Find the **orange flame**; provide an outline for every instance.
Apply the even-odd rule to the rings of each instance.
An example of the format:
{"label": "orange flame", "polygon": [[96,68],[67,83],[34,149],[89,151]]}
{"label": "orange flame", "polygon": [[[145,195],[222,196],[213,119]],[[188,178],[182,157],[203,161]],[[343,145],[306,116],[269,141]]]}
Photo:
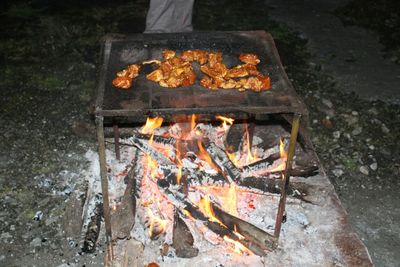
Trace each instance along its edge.
{"label": "orange flame", "polygon": [[176,142],[175,149],[176,147],[176,164],[178,168],[177,175],[176,173],[177,184],[180,184],[182,176],[182,168],[181,153],[179,145],[179,142]]}
{"label": "orange flame", "polygon": [[226,155],[227,154],[229,158],[235,166],[239,166],[239,161],[236,157],[235,153],[230,153],[226,151]]}
{"label": "orange flame", "polygon": [[288,154],[286,150],[285,152],[285,145],[283,139],[281,137],[279,146],[280,152],[281,163],[277,166],[268,171],[270,172],[274,172],[281,171],[285,170],[286,166],[286,162]]}
{"label": "orange flame", "polygon": [[191,116],[191,130],[195,129],[196,123],[196,116],[197,115],[193,114]]}
{"label": "orange flame", "polygon": [[250,133],[249,135],[248,127],[246,127],[246,131],[247,145],[247,149],[246,164],[249,164],[257,160],[257,158],[256,156],[252,154],[250,142]]}
{"label": "orange flame", "polygon": [[[147,214],[149,221],[149,227],[148,231],[150,238],[151,238],[155,237],[153,236],[156,232],[156,235],[158,235],[165,232],[166,230],[167,224],[167,220],[164,220],[154,215],[154,214],[150,208],[147,209]],[[157,231],[155,232],[155,227],[157,227]]]}
{"label": "orange flame", "polygon": [[214,164],[210,156],[203,146],[201,140],[197,140],[198,147],[199,149],[199,153],[198,153],[199,158],[205,161],[212,167],[214,167]]}
{"label": "orange flame", "polygon": [[223,117],[225,116],[218,116],[220,115],[216,116],[216,119],[218,119],[222,121],[222,126],[225,132],[229,130],[229,127],[233,124],[234,120],[233,118]]}
{"label": "orange flame", "polygon": [[285,151],[285,146],[283,138],[281,138],[280,141],[280,157],[283,159],[287,159],[288,153],[287,155],[287,151]]}
{"label": "orange flame", "polygon": [[215,216],[209,197],[209,195],[207,195],[203,198],[201,198],[198,204],[198,206],[202,213],[208,217],[210,221],[216,222],[222,225],[225,225]]}
{"label": "orange flame", "polygon": [[140,131],[143,134],[149,134],[154,133],[154,130],[158,128],[162,125],[163,119],[162,117],[156,117],[154,118],[147,118],[146,123],[142,128]]}
{"label": "orange flame", "polygon": [[222,209],[232,215],[238,217],[237,206],[237,199],[236,186],[233,184],[231,184],[227,193],[222,199],[223,199],[222,204]]}
{"label": "orange flame", "polygon": [[232,239],[226,236],[223,237],[223,238],[225,241],[233,246],[232,250],[237,254],[240,255],[253,255],[253,252],[249,250],[249,249],[239,242]]}

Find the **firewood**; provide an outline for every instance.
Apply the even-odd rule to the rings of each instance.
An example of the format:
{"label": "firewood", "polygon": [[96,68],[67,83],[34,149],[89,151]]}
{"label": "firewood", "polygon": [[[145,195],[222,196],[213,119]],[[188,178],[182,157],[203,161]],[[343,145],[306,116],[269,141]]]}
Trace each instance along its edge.
{"label": "firewood", "polygon": [[231,183],[234,181],[237,181],[241,179],[241,175],[240,171],[233,163],[229,158],[225,151],[212,142],[209,142],[205,144],[207,152],[209,153],[213,161],[221,168],[223,176]]}
{"label": "firewood", "polygon": [[180,216],[176,209],[174,217],[173,232],[173,241],[172,246],[175,250],[176,256],[183,258],[191,258],[197,256],[199,251],[197,248],[193,247],[194,241],[192,234],[189,229],[185,222]]}
{"label": "firewood", "polygon": [[247,222],[228,213],[219,208],[218,206],[211,202],[215,216],[226,226],[230,229],[239,233],[245,237],[250,242],[246,246],[251,250],[252,246],[256,245],[264,250],[268,250],[273,251],[278,245],[276,237]]}
{"label": "firewood", "polygon": [[[185,214],[185,210],[189,212],[193,218],[200,220],[213,232],[222,237],[226,236],[244,245],[254,253],[260,256],[266,256],[266,250],[274,250],[276,247],[275,242],[272,241],[274,237],[260,229],[258,230],[253,229],[243,233],[241,238],[234,232],[234,228],[231,229],[219,223],[212,221],[201,212],[199,208],[195,205],[181,193],[170,189],[170,185],[167,179],[160,179],[156,181],[161,191],[179,211],[183,215]],[[233,221],[238,218],[231,216],[229,220]],[[254,227],[258,229],[257,227],[249,224],[246,229]],[[252,236],[255,232],[260,236]],[[266,240],[271,240],[271,242],[267,244]],[[272,246],[268,248],[268,244]],[[259,240],[256,242],[253,240]]]}
{"label": "firewood", "polygon": [[136,199],[135,195],[136,187],[136,179],[140,166],[139,162],[136,161],[139,155],[139,151],[137,149],[135,159],[134,157],[135,164],[130,170],[124,180],[128,182],[125,190],[124,195],[120,204],[115,211],[111,213],[111,220],[113,240],[117,239],[123,239],[129,236],[131,230],[135,222],[136,206]]}
{"label": "firewood", "polygon": [[152,146],[148,144],[148,141],[140,139],[135,136],[132,136],[129,140],[130,143],[148,155],[152,158],[156,160],[161,164],[168,164],[170,165],[174,163],[170,160],[170,159],[165,156],[155,148]]}
{"label": "firewood", "polygon": [[103,215],[103,203],[98,203],[94,209],[94,213],[91,217],[90,221],[87,228],[87,232],[86,232],[82,249],[82,251],[87,253],[91,253],[95,252],[96,247],[96,243],[100,233],[101,219]]}
{"label": "firewood", "polygon": [[245,135],[247,124],[243,123],[239,123],[237,124],[235,123],[229,127],[229,131],[227,132],[225,142],[224,141],[225,147],[226,147],[228,152],[232,153],[238,151],[240,148],[241,141],[243,136]]}
{"label": "firewood", "polygon": [[262,159],[247,165],[241,167],[244,177],[245,176],[254,172],[258,171],[258,170],[270,167],[274,162],[280,158],[280,153],[275,153],[273,154],[272,154],[266,158]]}

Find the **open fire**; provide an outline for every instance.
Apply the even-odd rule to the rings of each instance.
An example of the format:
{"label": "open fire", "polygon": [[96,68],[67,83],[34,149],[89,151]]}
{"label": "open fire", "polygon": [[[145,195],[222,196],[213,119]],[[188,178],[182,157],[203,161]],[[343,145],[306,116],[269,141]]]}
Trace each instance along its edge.
{"label": "open fire", "polygon": [[[278,200],[272,193],[279,193],[282,174],[284,170],[287,157],[284,138],[280,138],[276,145],[265,150],[257,146],[260,142],[259,138],[253,138],[248,123],[238,124],[241,137],[237,140],[240,144],[231,144],[228,135],[235,121],[232,117],[216,116],[213,123],[202,121],[200,117],[193,114],[174,124],[166,125],[161,117],[148,118],[146,124],[131,137],[122,141],[121,145],[135,150],[137,156],[120,174],[116,173],[118,177],[128,172],[137,183],[135,193],[138,199],[136,207],[136,217],[131,236],[149,246],[153,242],[167,244],[176,256],[185,258],[197,255],[199,248],[195,245],[202,240],[236,255],[254,255],[263,256],[276,248],[277,238],[269,233],[262,223],[253,224],[252,217],[260,213],[264,206],[255,204],[260,202],[260,197],[270,201],[269,205],[277,208]],[[274,183],[269,193],[264,185]],[[183,223],[186,230],[185,235],[180,234]],[[301,191],[296,193],[301,199]],[[112,203],[121,198],[116,197]],[[111,217],[118,212],[114,210]],[[184,247],[176,243],[184,243]],[[117,209],[122,205],[116,205]]]}

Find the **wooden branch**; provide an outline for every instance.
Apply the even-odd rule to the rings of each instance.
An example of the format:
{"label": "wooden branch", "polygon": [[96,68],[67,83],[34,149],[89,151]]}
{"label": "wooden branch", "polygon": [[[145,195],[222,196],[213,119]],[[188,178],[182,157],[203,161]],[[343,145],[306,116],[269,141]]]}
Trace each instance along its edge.
{"label": "wooden branch", "polygon": [[170,159],[165,156],[155,148],[148,144],[148,141],[140,139],[135,136],[134,136],[129,139],[129,142],[152,158],[156,160],[161,164],[168,164],[170,165],[174,163],[170,160]]}
{"label": "wooden branch", "polygon": [[225,151],[223,150],[214,143],[212,142],[208,142],[210,143],[205,144],[207,152],[209,153],[213,161],[220,167],[222,171],[222,175],[231,183],[235,181],[237,181],[241,179],[241,175],[240,171],[233,163],[229,158]]}
{"label": "wooden branch", "polygon": [[82,251],[87,253],[91,253],[95,252],[96,248],[96,243],[100,233],[101,219],[103,215],[103,203],[98,203],[94,209],[94,213],[91,217],[91,219],[88,225],[86,234],[85,235]]}
{"label": "wooden branch", "polygon": [[241,167],[242,172],[243,176],[245,176],[252,173],[257,171],[263,169],[270,167],[274,162],[280,158],[280,152],[269,155],[268,157],[252,163]]}
{"label": "wooden branch", "polygon": [[197,248],[193,247],[194,239],[188,227],[185,222],[181,217],[178,211],[175,210],[174,218],[173,231],[173,241],[172,246],[175,250],[176,256],[183,258],[191,258],[197,256],[199,251]]}
{"label": "wooden branch", "polygon": [[[170,190],[170,185],[167,179],[158,179],[157,183],[162,192],[179,211],[183,215],[185,214],[185,210],[189,212],[194,218],[201,221],[213,232],[222,237],[226,236],[244,245],[254,253],[260,256],[266,256],[266,250],[272,250],[276,248],[273,236],[250,224],[241,227],[248,230],[243,233],[239,233],[244,237],[240,238],[234,233],[234,228],[230,229],[225,226],[211,220],[201,212],[197,206],[192,203],[182,194],[176,191]],[[229,217],[226,215],[224,211],[220,210],[221,216],[227,220],[235,221],[237,219],[240,225],[239,219],[233,216]],[[266,240],[270,240],[269,244],[272,246],[267,248]],[[256,232],[259,236],[253,236]],[[259,240],[256,242],[253,240]]]}
{"label": "wooden branch", "polygon": [[126,180],[127,184],[122,200],[120,204],[115,211],[111,213],[112,237],[113,240],[118,239],[123,239],[129,236],[132,228],[135,222],[136,206],[136,199],[135,195],[136,189],[136,179],[140,166],[139,162],[137,161],[139,154],[139,150],[136,150],[135,157],[133,161],[134,165],[130,170],[124,180]]}
{"label": "wooden branch", "polygon": [[[160,145],[169,146],[173,147],[176,144],[177,140],[177,139],[170,137],[165,137],[157,135],[153,135],[153,142],[154,142]],[[135,135],[134,133],[134,137],[141,140],[146,141],[148,142],[151,138],[151,136],[150,134],[146,134],[136,133]]]}
{"label": "wooden branch", "polygon": [[247,238],[249,242],[246,246],[251,250],[252,246],[256,245],[264,250],[268,250],[270,251],[274,250],[277,246],[278,242],[277,238],[272,235],[249,223],[241,219],[227,213],[221,209],[213,203],[211,203],[215,216],[226,226],[230,229],[239,233]]}

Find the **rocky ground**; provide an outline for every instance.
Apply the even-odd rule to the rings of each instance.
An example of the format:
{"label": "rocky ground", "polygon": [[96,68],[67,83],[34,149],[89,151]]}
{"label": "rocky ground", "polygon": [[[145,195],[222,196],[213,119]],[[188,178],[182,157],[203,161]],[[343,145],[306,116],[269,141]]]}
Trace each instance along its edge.
{"label": "rocky ground", "polygon": [[[96,149],[94,137],[85,138],[73,131],[76,122],[93,122],[90,114],[91,100],[94,92],[101,36],[108,32],[130,33],[143,31],[145,14],[148,1],[77,1],[69,1],[69,5],[41,0],[26,1],[3,1],[0,28],[1,32],[0,39],[0,130],[1,134],[0,151],[0,196],[2,208],[0,212],[0,266],[57,266],[66,263],[90,266],[102,262],[102,246],[96,254],[86,255],[79,251],[79,238],[65,239],[63,222],[66,203],[70,196],[81,189],[84,182],[80,174],[86,164],[84,154],[89,148]],[[352,224],[369,249],[374,263],[378,266],[396,266],[400,259],[399,194],[399,146],[400,111],[397,105],[382,101],[362,99],[356,94],[341,91],[337,83],[337,76],[331,75],[311,52],[306,35],[295,31],[277,18],[268,15],[271,8],[262,1],[256,1],[250,7],[246,1],[196,1],[194,23],[197,30],[240,30],[263,29],[272,33],[290,78],[310,109],[310,121],[312,137],[316,149],[344,205],[349,213]],[[339,11],[340,16],[358,22],[351,5]],[[384,41],[390,52],[397,50]]]}

